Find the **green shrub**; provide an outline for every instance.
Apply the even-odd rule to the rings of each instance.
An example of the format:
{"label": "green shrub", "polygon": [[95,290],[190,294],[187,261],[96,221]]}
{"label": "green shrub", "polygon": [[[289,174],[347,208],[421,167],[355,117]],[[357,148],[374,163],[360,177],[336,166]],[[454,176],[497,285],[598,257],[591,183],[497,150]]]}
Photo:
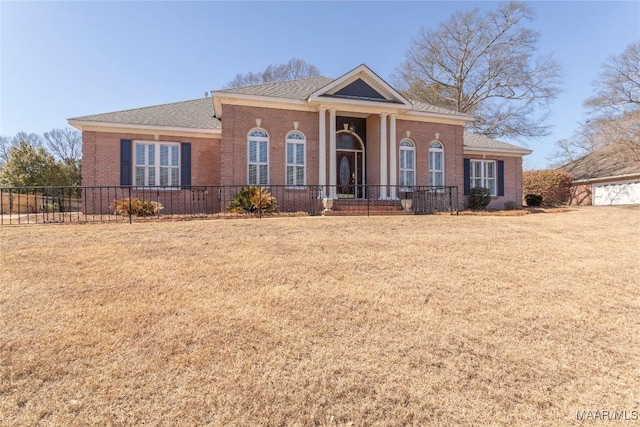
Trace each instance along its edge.
{"label": "green shrub", "polygon": [[247,187],[243,187],[234,197],[229,204],[228,210],[235,213],[252,213],[260,211],[267,213],[276,212],[278,207],[276,198],[272,196],[268,190],[264,188],[260,188],[253,186],[249,186]]}
{"label": "green shrub", "polygon": [[491,200],[490,191],[488,188],[480,187],[475,187],[470,190],[469,196],[469,200],[468,205],[470,210],[484,210],[489,204]]}
{"label": "green shrub", "polygon": [[525,201],[528,207],[542,206],[543,197],[541,195],[535,194],[527,194],[525,197]]}
{"label": "green shrub", "polygon": [[[539,170],[535,171],[527,171],[523,172],[523,194],[528,195],[540,195],[542,198],[541,206],[556,206],[566,204],[569,200],[571,193],[571,186],[572,182],[571,177],[567,172],[555,170]],[[527,206],[532,206],[527,202]]]}
{"label": "green shrub", "polygon": [[54,202],[49,202],[51,203],[46,203],[42,205],[42,211],[48,213],[60,211],[60,209],[58,203]]}
{"label": "green shrub", "polygon": [[121,215],[149,216],[158,214],[158,212],[164,208],[161,203],[132,197],[133,198],[125,198],[118,200],[114,200],[109,206],[110,209],[114,211],[114,214]]}

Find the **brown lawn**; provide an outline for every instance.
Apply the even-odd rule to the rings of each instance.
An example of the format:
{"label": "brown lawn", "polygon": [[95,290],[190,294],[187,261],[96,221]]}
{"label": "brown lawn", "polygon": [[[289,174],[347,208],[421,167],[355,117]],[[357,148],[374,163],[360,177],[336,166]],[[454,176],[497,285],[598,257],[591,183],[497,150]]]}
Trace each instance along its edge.
{"label": "brown lawn", "polygon": [[629,419],[640,410],[640,207],[624,208],[589,208],[512,217],[460,216],[298,218],[122,224],[1,226],[0,231],[0,425],[317,425],[321,426],[460,425],[592,425],[576,419],[579,411],[619,410]]}

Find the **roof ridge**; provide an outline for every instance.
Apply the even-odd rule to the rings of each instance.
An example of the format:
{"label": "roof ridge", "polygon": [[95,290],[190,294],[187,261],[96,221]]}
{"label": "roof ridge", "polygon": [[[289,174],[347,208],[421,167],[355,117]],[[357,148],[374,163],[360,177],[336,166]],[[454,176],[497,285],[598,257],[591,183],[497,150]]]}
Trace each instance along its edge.
{"label": "roof ridge", "polygon": [[314,77],[295,78],[291,79],[283,80],[253,84],[243,86],[239,86],[218,90],[218,91],[222,92],[237,89],[253,87],[258,87],[277,84],[287,83],[294,82],[298,82],[306,80],[317,79],[321,78],[333,81],[334,79],[324,76],[316,76]]}

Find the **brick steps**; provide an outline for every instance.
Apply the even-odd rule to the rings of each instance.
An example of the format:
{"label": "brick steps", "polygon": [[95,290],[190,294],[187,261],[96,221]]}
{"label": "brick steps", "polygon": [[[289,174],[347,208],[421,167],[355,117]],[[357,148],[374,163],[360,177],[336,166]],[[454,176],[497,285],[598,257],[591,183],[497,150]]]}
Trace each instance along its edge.
{"label": "brick steps", "polygon": [[356,216],[379,215],[410,215],[414,213],[402,210],[402,208],[399,201],[371,201],[367,202],[366,200],[341,200],[339,199],[334,201],[334,204],[332,210],[323,212],[323,216]]}

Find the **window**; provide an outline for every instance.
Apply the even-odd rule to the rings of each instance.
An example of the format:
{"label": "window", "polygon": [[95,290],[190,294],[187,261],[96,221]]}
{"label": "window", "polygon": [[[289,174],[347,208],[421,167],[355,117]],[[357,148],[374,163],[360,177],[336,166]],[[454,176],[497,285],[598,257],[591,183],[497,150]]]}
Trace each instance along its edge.
{"label": "window", "polygon": [[180,186],[180,143],[135,142],[135,186],[157,186],[176,187]]}
{"label": "window", "polygon": [[261,129],[255,129],[248,134],[248,185],[268,185],[268,171],[269,167],[268,162],[268,154],[269,138],[267,133]]}
{"label": "window", "polygon": [[301,186],[305,185],[305,138],[303,134],[297,131],[291,131],[286,138],[286,186]]}
{"label": "window", "polygon": [[444,150],[443,146],[440,142],[434,141],[429,144],[429,185],[434,186],[444,186]]}
{"label": "window", "polygon": [[496,196],[496,161],[476,160],[471,159],[470,162],[470,188],[480,187],[489,188],[491,196]]}
{"label": "window", "polygon": [[404,139],[400,141],[399,158],[400,165],[399,166],[400,171],[399,184],[405,187],[415,185],[415,147],[412,141],[408,139]]}

